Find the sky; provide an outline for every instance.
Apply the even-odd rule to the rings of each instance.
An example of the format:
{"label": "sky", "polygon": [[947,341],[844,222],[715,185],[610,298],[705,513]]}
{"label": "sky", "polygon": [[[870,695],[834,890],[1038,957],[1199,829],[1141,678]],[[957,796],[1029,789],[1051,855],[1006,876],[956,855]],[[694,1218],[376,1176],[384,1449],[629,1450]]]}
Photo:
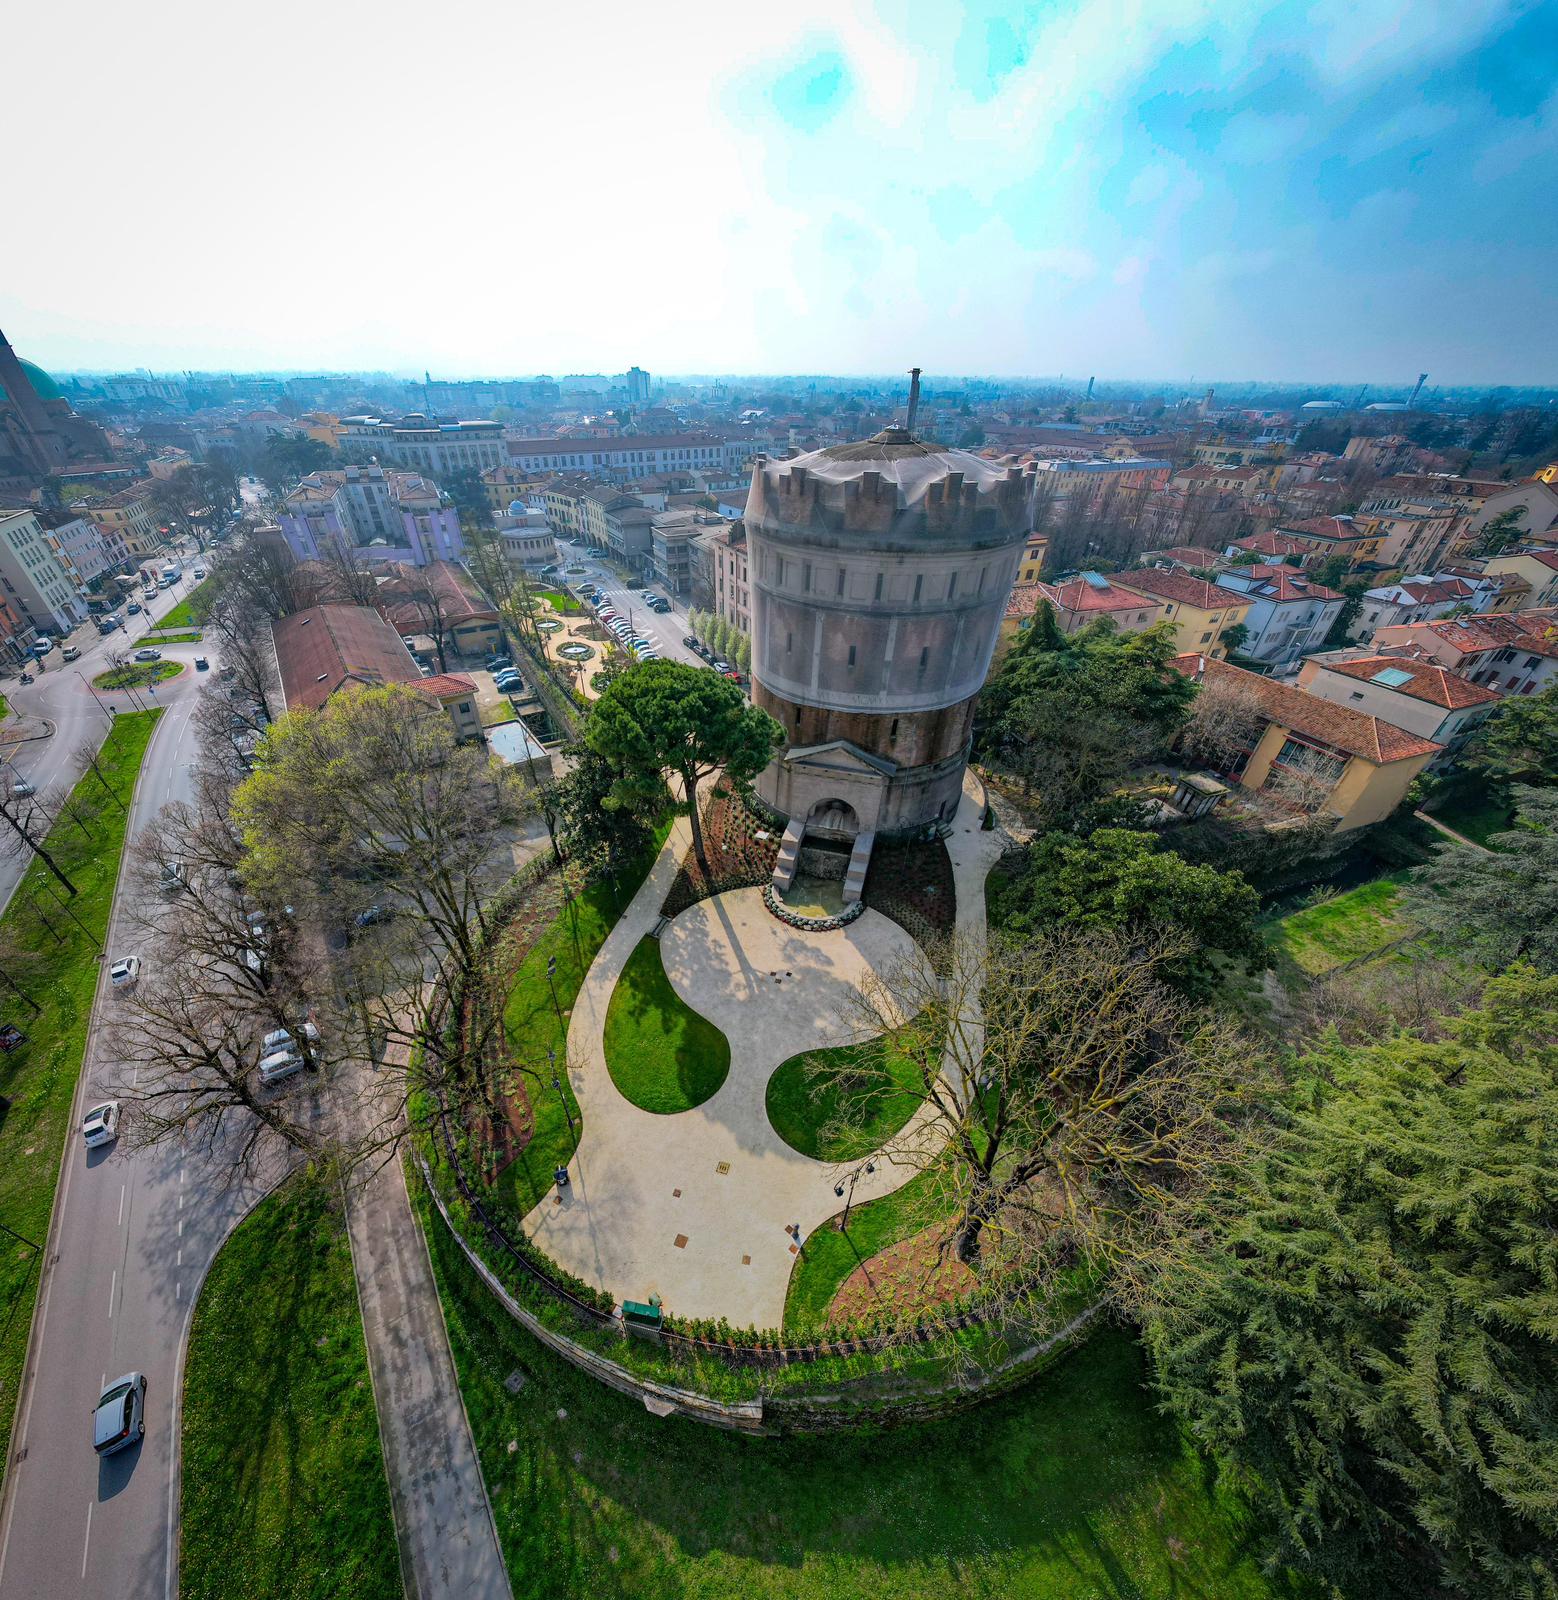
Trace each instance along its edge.
{"label": "sky", "polygon": [[1552,383],[1558,374],[1558,0],[1051,0],[1047,3],[796,0],[782,8],[715,3],[537,6],[470,0],[435,8],[398,0],[269,0],[264,6],[84,1],[16,7],[6,24],[8,140],[0,215],[0,325],[20,352],[48,368],[431,371],[437,377],[618,372],[635,363],[658,373],[895,372],[1356,382]]}

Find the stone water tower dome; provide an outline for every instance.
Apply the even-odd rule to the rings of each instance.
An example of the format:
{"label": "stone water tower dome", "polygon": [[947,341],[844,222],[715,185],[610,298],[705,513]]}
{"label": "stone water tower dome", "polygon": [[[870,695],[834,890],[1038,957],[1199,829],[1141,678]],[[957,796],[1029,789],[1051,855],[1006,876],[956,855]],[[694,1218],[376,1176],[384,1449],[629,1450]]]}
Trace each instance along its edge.
{"label": "stone water tower dome", "polygon": [[916,395],[911,390],[910,427],[887,429],[865,441],[755,464],[745,515],[751,583],[753,700],[782,722],[790,742],[756,781],[758,796],[792,825],[824,839],[906,834],[952,816],[958,805],[976,697],[985,678],[1032,517],[1034,473],[916,438],[911,430]]}

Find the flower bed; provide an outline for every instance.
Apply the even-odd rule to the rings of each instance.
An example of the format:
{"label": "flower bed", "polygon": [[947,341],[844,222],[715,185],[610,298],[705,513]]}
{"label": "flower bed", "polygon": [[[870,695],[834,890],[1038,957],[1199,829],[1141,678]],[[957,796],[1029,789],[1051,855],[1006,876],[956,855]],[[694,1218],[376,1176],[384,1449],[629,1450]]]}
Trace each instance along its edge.
{"label": "flower bed", "polygon": [[[716,789],[703,815],[704,845],[711,869],[707,879],[692,853],[684,860],[661,908],[664,915],[673,917],[704,898],[737,888],[761,886],[771,879],[780,841],[771,824],[748,806],[743,797],[733,791]],[[768,838],[758,839],[757,834],[767,832]]]}
{"label": "flower bed", "polygon": [[770,913],[783,922],[795,928],[810,931],[832,931],[848,925],[858,918],[866,908],[864,901],[858,900],[853,902],[837,915],[826,917],[811,916],[792,910],[777,896],[770,883],[763,886],[763,901]]}
{"label": "flower bed", "polygon": [[872,853],[863,895],[865,905],[890,917],[921,944],[930,945],[953,931],[956,913],[956,896],[952,865],[943,839],[900,843],[878,841]]}

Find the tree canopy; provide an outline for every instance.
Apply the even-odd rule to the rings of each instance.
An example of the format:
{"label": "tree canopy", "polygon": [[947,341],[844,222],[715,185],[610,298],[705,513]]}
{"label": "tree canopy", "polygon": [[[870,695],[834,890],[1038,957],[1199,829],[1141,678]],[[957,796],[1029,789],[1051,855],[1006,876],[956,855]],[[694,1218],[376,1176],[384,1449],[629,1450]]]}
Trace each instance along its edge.
{"label": "tree canopy", "polygon": [[1463,756],[1463,763],[1482,772],[1492,782],[1503,785],[1521,784],[1535,786],[1558,785],[1558,681],[1554,681],[1532,696],[1508,698],[1476,732]]}
{"label": "tree canopy", "polygon": [[1187,936],[1183,954],[1163,961],[1162,977],[1188,993],[1207,994],[1216,980],[1215,953],[1251,966],[1264,960],[1265,946],[1256,926],[1260,898],[1241,874],[1187,862],[1147,833],[1106,827],[1083,838],[1057,832],[1046,833],[1028,847],[1015,882],[1002,896],[1005,926],[1014,933],[1031,934],[1059,924],[1091,928],[1178,930]]}
{"label": "tree canopy", "polygon": [[[1254,1476],[1281,1529],[1280,1557],[1340,1583],[1362,1577],[1371,1593],[1426,1591],[1435,1579],[1464,1594],[1558,1595],[1558,1122],[1558,980],[1520,967],[1488,983],[1482,1008],[1443,1023],[1449,1036],[1433,1043],[1405,1034],[1350,1048],[1332,1038],[1303,1062],[1305,1093],[1268,1154],[1236,1174],[1215,1228],[1156,1285],[1144,1326],[1161,1394],[1202,1443]],[[1376,1563],[1403,1567],[1387,1580]]]}
{"label": "tree canopy", "polygon": [[1558,790],[1518,786],[1512,791],[1517,810],[1514,827],[1490,836],[1490,852],[1455,844],[1436,849],[1432,863],[1416,872],[1408,894],[1413,916],[1446,946],[1495,971],[1519,959],[1547,972],[1558,972]]}
{"label": "tree canopy", "polygon": [[983,757],[1019,776],[1051,826],[1081,831],[1109,817],[1112,798],[1132,766],[1164,750],[1185,720],[1196,692],[1193,683],[1167,666],[1177,653],[1173,626],[1161,623],[1140,633],[1120,634],[1107,622],[1092,623],[1069,637],[1061,632],[1052,606],[1042,601],[1029,628],[1022,632],[994,674],[981,700],[978,742]]}
{"label": "tree canopy", "polygon": [[747,783],[761,771],[784,740],[784,728],[766,712],[749,704],[736,685],[719,674],[666,659],[643,662],[609,683],[593,707],[584,727],[584,742],[608,762],[616,776],[603,804],[642,806],[645,780],[671,773],[679,777],[692,824],[694,850],[701,867],[708,872],[698,808],[698,783],[720,768],[733,784]]}

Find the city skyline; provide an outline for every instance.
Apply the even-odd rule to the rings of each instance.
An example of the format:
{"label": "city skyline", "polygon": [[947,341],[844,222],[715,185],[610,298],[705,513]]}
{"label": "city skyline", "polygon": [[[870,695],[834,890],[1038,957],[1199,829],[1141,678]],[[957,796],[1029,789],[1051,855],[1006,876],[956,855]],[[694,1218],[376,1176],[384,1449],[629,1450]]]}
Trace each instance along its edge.
{"label": "city skyline", "polygon": [[[1558,7],[1549,0],[1481,0],[1435,16],[1400,4],[1240,7],[1203,0],[1135,7],[1083,0],[1061,7],[796,7],[783,22],[688,6],[674,28],[634,12],[586,35],[569,16],[529,18],[484,6],[439,17],[436,31],[404,4],[360,14],[269,7],[226,49],[191,6],[161,5],[159,30],[104,8],[84,27],[36,8],[19,22],[15,89],[22,119],[51,133],[11,183],[15,237],[36,241],[9,259],[0,322],[30,358],[51,369],[428,370],[441,375],[619,368],[624,350],[653,372],[895,371],[907,349],[929,372],[1274,375],[1273,381],[1354,383],[1543,384],[1558,375],[1549,283],[1558,223],[1539,201],[1558,166]],[[134,110],[108,175],[92,106],[118,106],[128,85]],[[63,195],[85,196],[98,248],[73,247],[59,224]],[[50,62],[71,61],[65,118]]]}

